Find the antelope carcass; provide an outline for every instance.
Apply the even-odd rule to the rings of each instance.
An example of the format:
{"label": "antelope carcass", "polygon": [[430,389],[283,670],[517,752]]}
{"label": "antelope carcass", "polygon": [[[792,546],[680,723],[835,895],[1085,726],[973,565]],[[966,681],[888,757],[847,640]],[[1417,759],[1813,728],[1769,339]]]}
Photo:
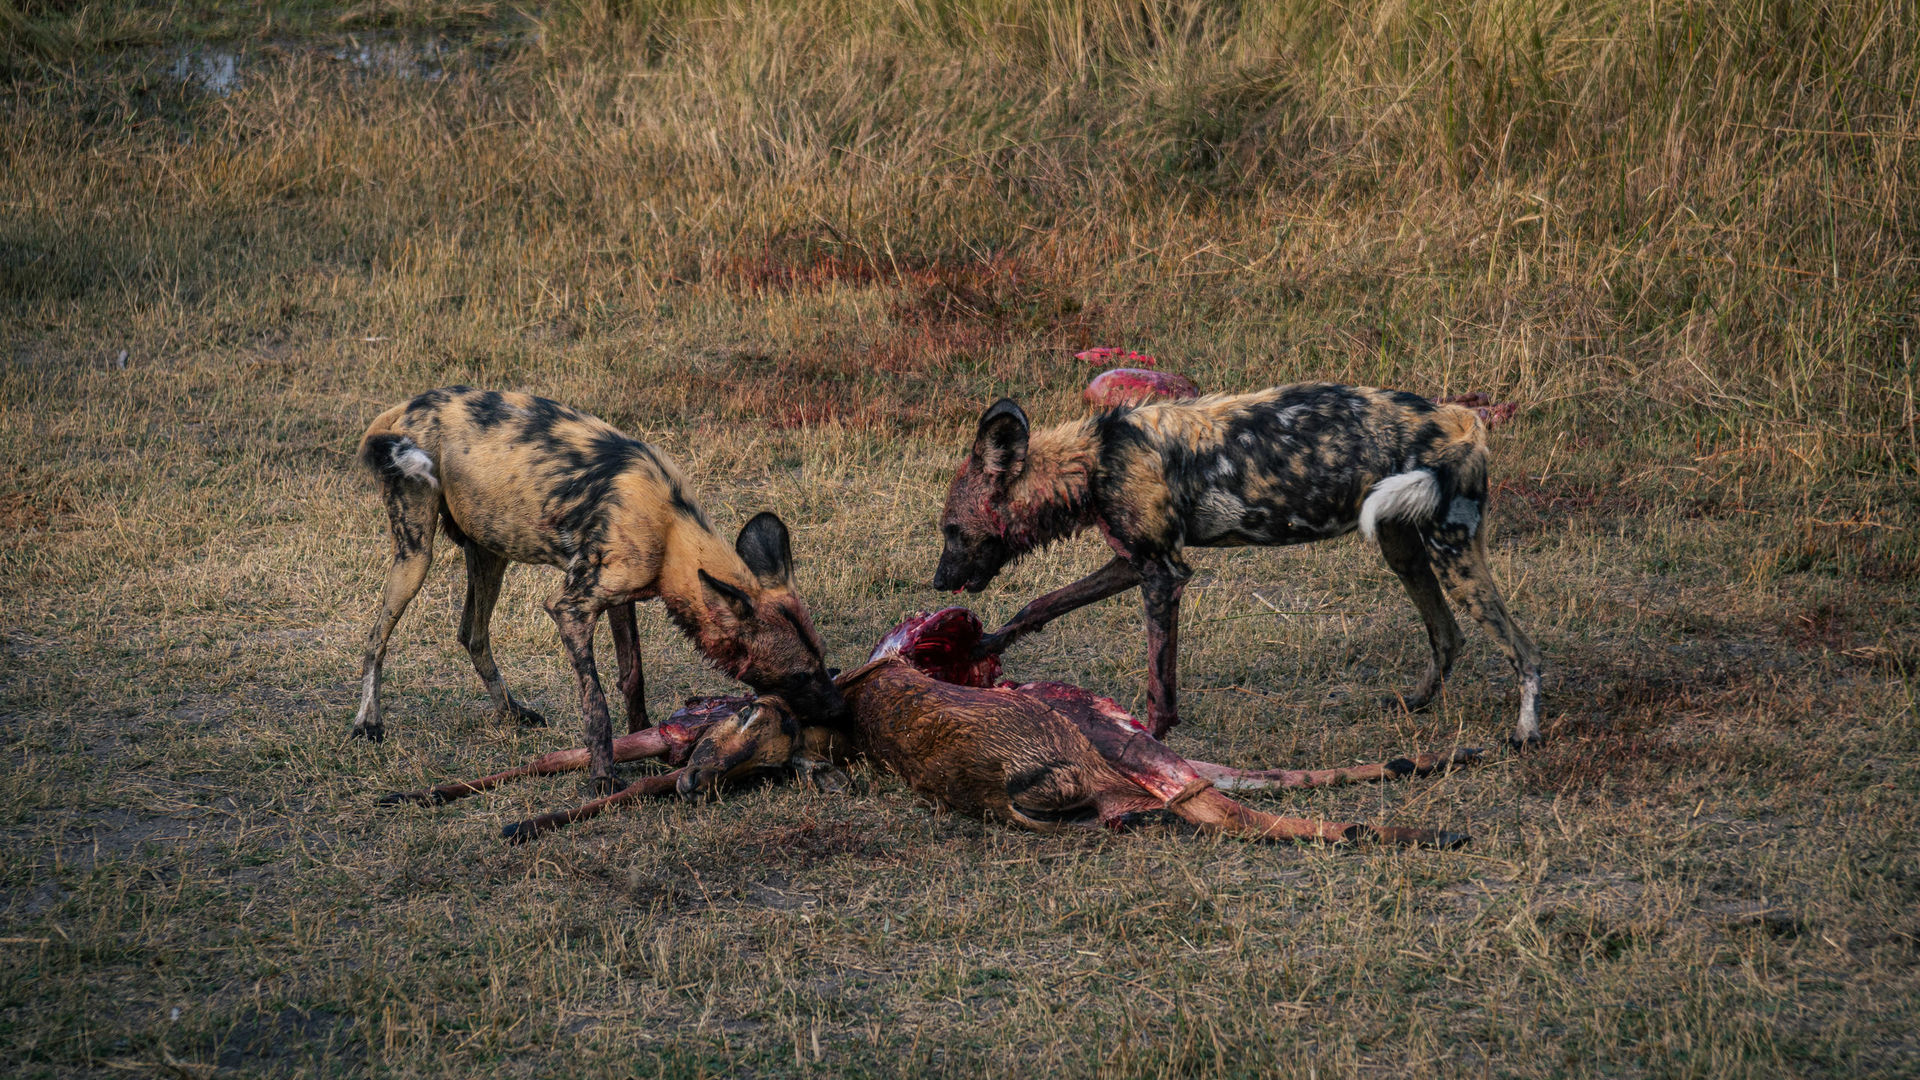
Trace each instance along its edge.
{"label": "antelope carcass", "polygon": [[[790,769],[828,789],[845,789],[839,763],[864,755],[901,776],[914,790],[945,809],[1049,832],[1070,825],[1126,826],[1143,814],[1166,811],[1203,829],[1243,838],[1342,841],[1361,839],[1452,847],[1469,839],[1461,833],[1279,817],[1245,806],[1222,791],[1306,787],[1413,776],[1474,759],[1477,749],[1340,769],[1312,770],[1242,770],[1181,757],[1111,700],[1063,683],[999,684],[998,658],[973,656],[983,628],[963,607],[913,617],[886,636],[867,663],[836,678],[854,720],[846,730],[802,726],[778,696],[696,699],[659,727],[614,741],[615,760],[661,757],[680,767],[579,807],[506,826],[506,838],[519,842],[634,799],[672,794],[697,798],[753,771]],[[387,796],[384,802],[442,803],[485,790],[509,778],[583,768],[586,751],[570,749],[493,776]]]}

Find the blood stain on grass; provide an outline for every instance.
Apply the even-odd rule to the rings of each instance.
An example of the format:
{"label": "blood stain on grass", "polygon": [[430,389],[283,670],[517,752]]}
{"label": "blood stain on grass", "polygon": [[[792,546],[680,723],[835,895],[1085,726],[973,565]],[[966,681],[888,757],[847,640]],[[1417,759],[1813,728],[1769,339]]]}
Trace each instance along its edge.
{"label": "blood stain on grass", "polygon": [[1646,796],[1669,792],[1677,782],[1690,777],[1698,781],[1765,775],[1772,782],[1788,782],[1800,772],[1795,762],[1758,733],[1743,734],[1719,713],[1742,696],[1731,688],[1695,685],[1677,676],[1626,674],[1595,696],[1600,718],[1585,725],[1562,724],[1550,732],[1546,746],[1526,756],[1521,769],[1525,788],[1534,794],[1557,795],[1604,787],[1616,792]]}
{"label": "blood stain on grass", "polygon": [[721,258],[704,276],[742,294],[794,294],[843,287],[883,290],[887,300],[887,321],[877,329],[849,334],[833,330],[783,353],[738,353],[724,359],[724,370],[694,376],[687,400],[715,401],[726,418],[764,420],[784,429],[837,423],[856,430],[900,432],[962,420],[974,407],[979,384],[1017,381],[1013,362],[1024,344],[1073,347],[1094,336],[1094,315],[1052,277],[1017,256],[1001,253],[965,256],[878,256],[814,237],[775,236],[750,252]]}

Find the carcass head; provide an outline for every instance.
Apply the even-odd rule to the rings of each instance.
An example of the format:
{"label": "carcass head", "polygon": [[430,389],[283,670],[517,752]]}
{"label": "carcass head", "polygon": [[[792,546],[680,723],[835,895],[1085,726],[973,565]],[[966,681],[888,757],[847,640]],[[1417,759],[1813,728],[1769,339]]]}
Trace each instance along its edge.
{"label": "carcass head", "polygon": [[708,728],[687,759],[675,788],[682,798],[693,799],[713,796],[722,784],[762,771],[790,769],[818,789],[835,792],[851,790],[850,780],[830,759],[832,733],[824,728],[803,728],[791,707],[782,698],[767,696],[756,698]]}

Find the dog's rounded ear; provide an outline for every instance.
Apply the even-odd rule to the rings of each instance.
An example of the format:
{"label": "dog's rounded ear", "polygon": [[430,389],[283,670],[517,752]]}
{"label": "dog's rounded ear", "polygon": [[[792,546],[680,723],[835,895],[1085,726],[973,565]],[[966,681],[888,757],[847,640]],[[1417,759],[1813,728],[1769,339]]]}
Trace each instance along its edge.
{"label": "dog's rounded ear", "polygon": [[1017,403],[1004,397],[996,402],[982,415],[972,450],[972,457],[986,474],[1006,479],[1016,478],[1025,467],[1029,436],[1029,420]]}
{"label": "dog's rounded ear", "polygon": [[744,591],[714,577],[704,569],[698,569],[698,578],[708,590],[719,598],[733,613],[741,621],[750,621],[754,618],[755,610],[751,597]]}
{"label": "dog's rounded ear", "polygon": [[736,540],[735,551],[762,584],[770,588],[780,587],[790,583],[791,557],[789,533],[783,522],[771,512],[758,513],[743,527]]}

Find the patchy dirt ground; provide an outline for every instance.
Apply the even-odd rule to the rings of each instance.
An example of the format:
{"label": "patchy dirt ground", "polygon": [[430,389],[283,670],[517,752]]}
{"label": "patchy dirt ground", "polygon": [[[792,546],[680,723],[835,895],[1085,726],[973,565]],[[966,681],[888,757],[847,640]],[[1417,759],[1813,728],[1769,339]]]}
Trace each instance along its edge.
{"label": "patchy dirt ground", "polygon": [[[40,38],[8,37],[0,275],[0,1068],[10,1075],[1587,1075],[1723,1077],[1911,1074],[1920,1055],[1920,752],[1911,222],[1912,140],[1803,135],[1898,111],[1874,98],[1827,117],[1738,109],[1732,31],[1687,36],[1726,116],[1605,94],[1656,37],[1560,26],[1537,75],[1586,112],[1472,97],[1514,111],[1505,145],[1441,103],[1440,68],[1398,69],[1370,40],[1443,31],[1364,13],[1325,32],[1374,68],[1259,81],[1213,57],[1317,55],[1319,37],[1225,38],[1194,55],[1129,37],[1014,63],[964,29],[747,12],[737,22],[553,12],[535,49],[520,22],[474,61],[398,71],[343,61],[371,25],[478,35],[509,17],[487,5],[360,5],[305,47],[248,37],[230,86],[174,74],[180,51],[129,7],[91,24],[23,7]],[[1465,852],[1335,850],[1216,842],[1170,830],[1040,837],[937,814],[871,769],[848,799],[767,785],[712,805],[645,805],[509,850],[498,826],[578,798],[574,778],[527,782],[438,811],[375,809],[379,793],[497,769],[578,738],[572,679],[541,603],[553,574],[514,568],[494,624],[505,677],[554,727],[497,726],[454,634],[462,560],[446,549],[393,643],[385,744],[349,743],[359,652],[389,551],[378,502],[351,459],[358,433],[388,403],[451,382],[535,391],[600,414],[676,458],[723,529],[772,508],[794,526],[799,581],[837,663],[850,664],[907,611],[934,606],[935,510],[979,408],[1011,392],[1041,421],[1080,415],[1087,346],[1136,348],[1212,390],[1330,377],[1518,404],[1494,433],[1494,573],[1547,658],[1546,747],[1422,782],[1264,798],[1273,810],[1470,830]],[[1378,707],[1425,663],[1419,620],[1375,551],[1352,539],[1300,550],[1201,552],[1183,616],[1184,753],[1239,765],[1326,766],[1501,738],[1517,704],[1511,677],[1477,629],[1442,703],[1417,717]],[[1006,657],[1012,673],[1077,682],[1137,706],[1145,675],[1137,603],[1121,598],[1074,615]],[[640,622],[653,708],[726,689],[655,609]],[[977,601],[990,624],[1102,559],[1090,538],[1030,558]],[[215,5],[194,17],[254,35],[256,15]],[[1365,89],[1398,78],[1404,108]]]}

